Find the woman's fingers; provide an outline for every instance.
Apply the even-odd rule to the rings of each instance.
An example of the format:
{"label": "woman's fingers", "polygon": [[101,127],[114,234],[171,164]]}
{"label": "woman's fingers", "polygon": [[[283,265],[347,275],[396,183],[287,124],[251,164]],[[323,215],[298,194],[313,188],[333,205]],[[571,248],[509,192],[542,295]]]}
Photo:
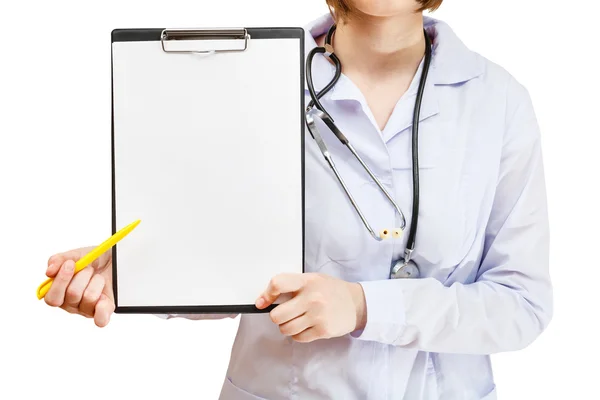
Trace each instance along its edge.
{"label": "woman's fingers", "polygon": [[103,327],[109,323],[111,315],[115,311],[115,306],[112,291],[110,284],[112,272],[110,268],[112,252],[108,250],[80,272],[75,275],[75,263],[95,247],[84,247],[53,255],[49,258],[46,273],[53,281],[50,288],[44,297],[45,302],[51,306],[60,307],[69,312],[78,314],[94,319],[96,326]]}
{"label": "woman's fingers", "polygon": [[[56,274],[60,268],[68,259],[76,262],[82,258],[86,254],[90,252],[94,248],[92,245],[88,247],[83,247],[56,254],[49,258],[46,273],[47,276],[52,278],[56,276]],[[105,267],[110,263],[112,256],[112,251],[109,249],[92,262],[91,266],[95,269],[101,269]]]}
{"label": "woman's fingers", "polygon": [[305,296],[299,295],[281,304],[277,305],[270,313],[270,317],[273,322],[278,325],[281,325],[296,318],[300,316],[306,312],[308,308],[307,302]]}
{"label": "woman's fingers", "polygon": [[95,309],[99,299],[102,294],[105,284],[105,280],[103,276],[99,274],[95,274],[90,281],[87,287],[84,292],[81,300],[79,304],[79,311],[83,314],[87,316],[94,316]]}
{"label": "woman's fingers", "polygon": [[55,277],[57,273],[62,265],[66,260],[62,254],[55,254],[49,258],[46,273],[47,276],[51,278]]}
{"label": "woman's fingers", "polygon": [[258,298],[255,303],[255,306],[260,309],[266,308],[266,307],[271,305],[280,295],[299,291],[305,284],[308,278],[306,274],[282,273],[272,278],[266,289]]}
{"label": "woman's fingers", "polygon": [[94,272],[93,268],[86,267],[74,276],[71,281],[66,290],[64,302],[64,307],[71,309],[77,309],[78,308],[83,296],[83,294],[89,284]]}
{"label": "woman's fingers", "polygon": [[300,343],[306,343],[314,341],[322,337],[322,336],[321,332],[317,328],[313,326],[297,334],[292,336],[292,339]]}
{"label": "woman's fingers", "polygon": [[55,277],[57,272],[59,271],[60,267],[63,264],[59,264],[55,259],[53,262],[50,262],[47,268],[46,273],[47,277],[51,278]]}
{"label": "woman's fingers", "polygon": [[64,263],[69,260],[76,262],[82,257],[82,249],[76,249],[56,254],[50,257],[48,261],[48,266],[45,274],[49,277],[54,277]]}
{"label": "woman's fingers", "polygon": [[297,335],[306,330],[312,327],[311,321],[309,317],[305,314],[300,316],[282,324],[279,327],[281,333],[286,336],[293,336]]}
{"label": "woman's fingers", "polygon": [[55,277],[50,288],[44,298],[46,303],[51,306],[56,307],[62,306],[64,302],[65,294],[67,288],[74,274],[75,262],[71,260],[68,260],[63,263]]}
{"label": "woman's fingers", "polygon": [[104,327],[109,323],[111,314],[114,312],[115,306],[114,302],[109,297],[102,293],[100,298],[95,308],[94,320],[95,324],[99,327]]}

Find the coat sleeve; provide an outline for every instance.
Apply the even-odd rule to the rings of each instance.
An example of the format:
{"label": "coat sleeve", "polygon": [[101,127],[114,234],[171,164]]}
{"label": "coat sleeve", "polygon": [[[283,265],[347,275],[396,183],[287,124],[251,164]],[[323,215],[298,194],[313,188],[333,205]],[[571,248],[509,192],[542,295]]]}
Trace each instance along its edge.
{"label": "coat sleeve", "polygon": [[482,261],[475,282],[468,284],[455,283],[448,287],[433,278],[388,280],[361,282],[366,299],[367,321],[364,330],[351,333],[356,339],[374,341],[431,352],[471,354],[487,354],[521,349],[534,341],[550,322],[553,310],[551,281],[549,274],[549,232],[544,175],[539,130],[530,96],[525,88],[512,79],[507,96],[507,119],[496,191],[492,211],[486,226]]}

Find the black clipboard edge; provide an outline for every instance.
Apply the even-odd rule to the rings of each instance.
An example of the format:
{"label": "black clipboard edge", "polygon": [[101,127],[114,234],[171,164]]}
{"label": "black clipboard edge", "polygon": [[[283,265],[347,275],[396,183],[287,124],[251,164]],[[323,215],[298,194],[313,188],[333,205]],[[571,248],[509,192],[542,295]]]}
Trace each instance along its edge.
{"label": "black clipboard edge", "polygon": [[[256,27],[254,28],[246,28],[251,40],[258,39],[274,39],[279,38],[283,39],[292,38],[294,39],[299,38],[304,43],[304,29],[300,27],[270,27],[268,28]],[[140,28],[138,29],[114,29],[111,34],[112,43],[113,42],[159,41],[161,39],[161,35],[164,29],[160,28]],[[302,54],[304,57],[304,49],[302,49]]]}
{"label": "black clipboard edge", "polygon": [[213,306],[158,306],[154,307],[138,306],[120,306],[115,309],[115,313],[126,314],[219,314],[260,313],[267,313],[274,309],[277,305],[272,305],[262,310],[257,309],[254,305],[221,306],[220,306],[217,305]]}
{"label": "black clipboard edge", "polygon": [[[189,306],[119,306],[117,285],[117,244],[112,249],[113,292],[115,304],[115,313],[120,314],[257,314],[270,312],[277,305],[272,305],[260,311],[255,305]],[[252,40],[257,39],[265,39],[286,38],[299,39],[300,65],[300,87],[301,105],[300,109],[301,131],[301,174],[302,196],[302,225],[305,226],[305,117],[304,112],[305,106],[305,30],[300,27],[289,27],[281,28],[272,27],[268,28],[246,28]],[[111,44],[117,42],[146,41],[160,41],[163,28],[134,28],[130,29],[114,29],[111,33]],[[115,173],[114,128],[114,107],[113,54],[111,46],[111,186],[112,234],[116,233],[118,228],[116,224],[116,196]],[[302,243],[302,272],[305,273],[305,232],[303,228]]]}

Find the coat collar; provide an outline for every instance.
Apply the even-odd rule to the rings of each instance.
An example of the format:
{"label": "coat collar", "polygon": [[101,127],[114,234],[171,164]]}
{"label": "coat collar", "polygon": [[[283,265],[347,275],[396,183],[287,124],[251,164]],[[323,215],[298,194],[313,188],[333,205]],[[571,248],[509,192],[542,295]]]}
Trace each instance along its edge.
{"label": "coat collar", "polygon": [[[432,60],[428,80],[435,85],[450,85],[463,83],[482,75],[484,68],[484,62],[483,58],[471,50],[461,41],[447,23],[430,17],[423,16],[424,27],[432,39]],[[316,38],[326,33],[333,22],[331,14],[325,14],[308,24],[305,28],[305,58],[308,54],[317,45]],[[329,82],[335,72],[333,66],[322,54],[317,54],[313,60],[313,78],[315,87],[317,91]]]}
{"label": "coat collar", "polygon": [[[473,79],[481,75],[484,69],[484,59],[467,48],[447,24],[438,20],[424,16],[424,27],[432,40],[432,59],[423,97],[419,122],[423,121],[436,115],[440,112],[436,86],[445,85],[457,85]],[[423,63],[423,60],[409,88],[402,98],[407,101],[400,101],[397,105],[381,136],[384,142],[390,141],[400,133],[412,126],[412,108],[416,96]],[[340,101],[359,102],[372,120],[373,119],[362,93],[343,73],[338,83],[330,91],[326,97],[333,101]],[[335,72],[335,67],[321,54],[316,54],[313,60],[312,68],[313,84],[317,92],[330,82]],[[331,15],[327,13],[309,24],[305,29],[305,57],[317,45],[316,38],[326,33],[333,22]],[[305,91],[308,96],[308,89],[305,81]]]}

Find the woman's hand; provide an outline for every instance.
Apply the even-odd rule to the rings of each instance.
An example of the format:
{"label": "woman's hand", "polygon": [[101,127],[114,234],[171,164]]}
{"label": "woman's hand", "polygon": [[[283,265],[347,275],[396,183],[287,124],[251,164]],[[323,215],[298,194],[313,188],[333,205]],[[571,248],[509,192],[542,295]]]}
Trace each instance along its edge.
{"label": "woman's hand", "polygon": [[107,325],[115,308],[114,298],[112,286],[112,251],[109,250],[97,259],[93,263],[74,275],[75,262],[94,248],[87,247],[53,255],[48,261],[46,275],[54,279],[52,285],[44,299],[47,304],[54,307],[59,307],[71,313],[79,314],[89,318],[93,318],[96,325],[102,327]]}
{"label": "woman's hand", "polygon": [[282,294],[288,293],[292,294],[293,298],[275,307],[270,313],[271,320],[278,325],[281,332],[299,342],[309,342],[319,339],[343,336],[358,329],[363,329],[366,321],[366,306],[361,284],[348,282],[319,273],[306,273],[302,274],[282,274],[273,278],[265,291],[256,301],[256,308],[263,309],[270,305]]}

